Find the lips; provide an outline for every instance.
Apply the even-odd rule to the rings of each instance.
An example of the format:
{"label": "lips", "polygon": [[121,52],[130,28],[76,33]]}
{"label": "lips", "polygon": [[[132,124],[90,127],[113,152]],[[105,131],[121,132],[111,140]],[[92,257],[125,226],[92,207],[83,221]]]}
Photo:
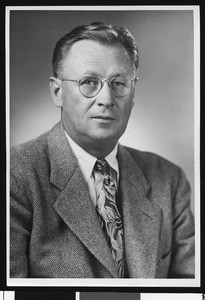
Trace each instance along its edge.
{"label": "lips", "polygon": [[101,126],[107,126],[105,127],[109,126],[114,123],[116,119],[113,117],[109,115],[97,115],[99,116],[95,116],[94,115],[93,120],[99,124],[101,124]]}
{"label": "lips", "polygon": [[115,120],[115,118],[111,116],[98,115],[100,116],[96,116],[92,118],[96,119],[109,120]]}

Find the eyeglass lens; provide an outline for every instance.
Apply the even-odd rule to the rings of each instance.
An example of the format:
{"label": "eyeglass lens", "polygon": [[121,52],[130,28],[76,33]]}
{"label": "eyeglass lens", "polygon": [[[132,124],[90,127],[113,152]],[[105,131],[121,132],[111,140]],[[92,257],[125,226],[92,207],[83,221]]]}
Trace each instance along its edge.
{"label": "eyeglass lens", "polygon": [[[110,87],[115,96],[123,97],[129,94],[132,88],[132,81],[129,77],[125,76],[118,76],[109,81],[107,80]],[[93,77],[87,77],[80,80],[79,85],[80,91],[84,96],[89,97],[93,97],[97,95],[100,91],[103,85],[102,81],[100,79]]]}

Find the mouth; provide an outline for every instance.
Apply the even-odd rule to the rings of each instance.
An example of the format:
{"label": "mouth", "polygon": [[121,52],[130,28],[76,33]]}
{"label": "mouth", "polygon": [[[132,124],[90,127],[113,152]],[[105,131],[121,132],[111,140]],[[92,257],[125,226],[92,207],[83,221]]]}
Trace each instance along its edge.
{"label": "mouth", "polygon": [[108,120],[115,120],[115,118],[111,116],[97,115],[99,116],[92,117],[95,119]]}
{"label": "mouth", "polygon": [[95,119],[95,120],[100,122],[103,123],[111,123],[116,120],[115,119],[115,118],[111,117],[113,116],[108,116],[98,115],[100,116],[96,116],[92,118]]}

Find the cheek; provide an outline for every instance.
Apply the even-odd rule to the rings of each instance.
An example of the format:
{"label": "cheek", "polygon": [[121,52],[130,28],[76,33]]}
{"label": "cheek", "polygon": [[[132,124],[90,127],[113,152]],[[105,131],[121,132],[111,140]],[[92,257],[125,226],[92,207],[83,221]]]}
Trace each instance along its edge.
{"label": "cheek", "polygon": [[63,95],[62,99],[63,99],[62,107],[64,111],[68,116],[69,114],[71,118],[75,118],[76,114],[77,116],[78,108],[78,101],[79,103],[78,97],[76,93],[75,89],[65,88],[63,91]]}
{"label": "cheek", "polygon": [[74,123],[78,126],[83,126],[83,125],[88,117],[91,104],[87,101],[86,102],[87,99],[82,98],[81,95],[77,95],[74,93],[69,93],[69,96],[66,95],[63,99],[63,103],[62,107],[64,115],[65,116],[67,120],[69,120],[73,123]]}
{"label": "cheek", "polygon": [[126,121],[129,119],[132,109],[133,105],[133,102],[131,101],[128,102],[123,104],[121,108],[121,112],[122,118],[125,122]]}

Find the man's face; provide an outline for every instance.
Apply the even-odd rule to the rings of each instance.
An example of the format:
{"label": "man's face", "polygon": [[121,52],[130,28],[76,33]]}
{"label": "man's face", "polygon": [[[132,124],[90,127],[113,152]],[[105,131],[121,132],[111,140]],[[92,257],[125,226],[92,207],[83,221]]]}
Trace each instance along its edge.
{"label": "man's face", "polygon": [[[106,81],[103,87],[99,93],[94,98],[87,98],[80,93],[77,82],[61,81],[61,96],[62,102],[60,106],[62,107],[62,119],[66,130],[73,140],[86,150],[90,147],[97,145],[109,144],[114,146],[125,130],[133,105],[133,98],[134,88],[129,95],[122,97],[116,97],[112,92]],[[117,75],[125,75],[134,78],[134,67],[128,55],[122,46],[105,46],[93,41],[84,40],[75,43],[64,62],[64,66],[62,78],[79,80],[83,77],[94,76],[102,80],[111,78]]]}

